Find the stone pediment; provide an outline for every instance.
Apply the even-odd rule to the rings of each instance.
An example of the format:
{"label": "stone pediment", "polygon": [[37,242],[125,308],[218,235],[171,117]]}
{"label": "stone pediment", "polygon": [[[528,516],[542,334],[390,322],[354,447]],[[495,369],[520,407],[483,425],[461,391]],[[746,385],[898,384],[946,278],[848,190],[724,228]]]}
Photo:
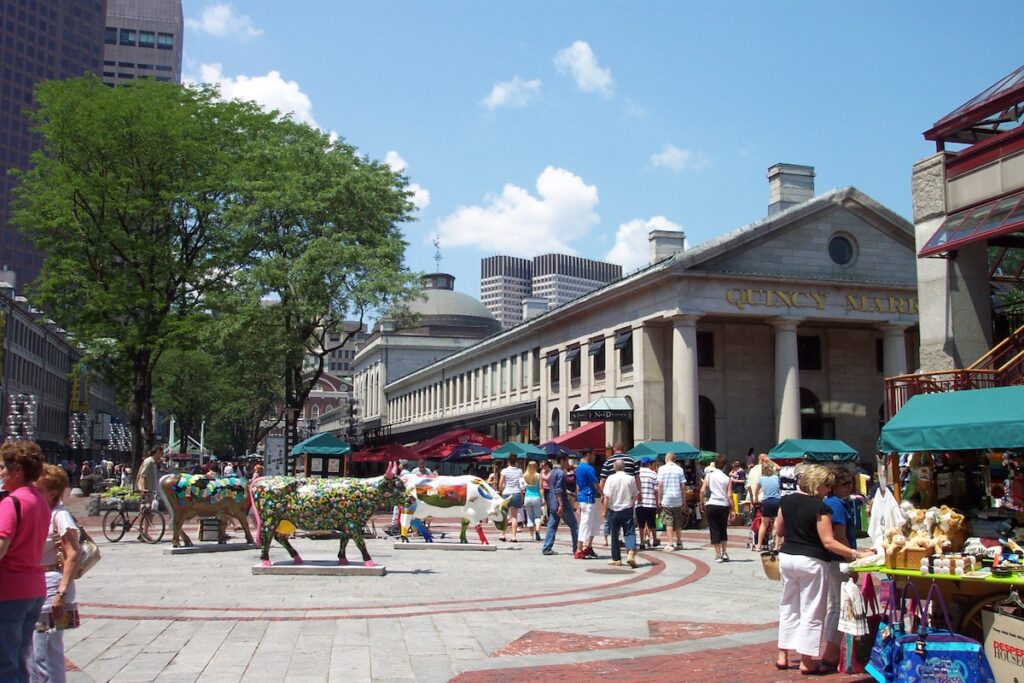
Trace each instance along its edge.
{"label": "stone pediment", "polygon": [[[677,267],[687,270],[728,274],[759,275],[827,280],[912,284],[916,283],[916,260],[913,225],[853,187],[831,191],[774,215],[750,224],[687,251],[678,261]],[[852,248],[848,263],[837,263],[830,253],[830,241],[841,237]]]}

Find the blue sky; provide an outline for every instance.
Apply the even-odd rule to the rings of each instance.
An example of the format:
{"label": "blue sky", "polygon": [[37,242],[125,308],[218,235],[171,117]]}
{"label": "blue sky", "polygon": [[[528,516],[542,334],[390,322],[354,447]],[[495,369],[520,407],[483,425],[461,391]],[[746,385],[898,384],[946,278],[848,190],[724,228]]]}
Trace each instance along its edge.
{"label": "blue sky", "polygon": [[479,296],[479,258],[499,253],[529,256],[556,250],[620,262],[630,271],[647,258],[647,232],[654,227],[683,229],[690,247],[766,215],[768,166],[780,162],[814,165],[817,193],[852,184],[909,220],[911,165],[935,150],[920,134],[949,112],[1020,65],[1024,2],[968,3],[816,2],[344,2],[332,0],[225,2],[185,0],[185,79],[219,81],[226,95],[258,100],[339,135],[366,155],[403,169],[417,193],[417,222],[404,226],[411,269],[434,271],[432,236],[440,235],[443,270],[457,275],[456,289]]}

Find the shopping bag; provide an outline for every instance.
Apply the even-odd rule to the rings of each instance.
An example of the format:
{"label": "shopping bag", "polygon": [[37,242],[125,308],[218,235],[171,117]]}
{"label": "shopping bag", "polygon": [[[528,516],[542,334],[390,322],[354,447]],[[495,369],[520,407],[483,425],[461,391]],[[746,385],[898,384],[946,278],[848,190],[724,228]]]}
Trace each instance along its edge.
{"label": "shopping bag", "polygon": [[[865,671],[880,683],[892,683],[895,679],[896,654],[900,639],[906,637],[908,610],[914,609],[912,629],[921,621],[916,606],[919,601],[915,586],[908,581],[905,585],[900,598],[896,599],[896,592],[894,587],[890,589],[886,608],[881,618],[876,637],[872,645]],[[913,593],[915,600],[915,605],[912,609],[908,602],[908,592]]]}
{"label": "shopping bag", "polygon": [[843,673],[852,673],[859,674],[866,673],[865,667],[870,659],[872,648],[875,641],[882,618],[882,613],[874,586],[874,582],[870,573],[865,573],[861,582],[860,592],[864,607],[864,619],[866,626],[866,632],[860,635],[846,634],[840,644],[840,651],[839,670]]}
{"label": "shopping bag", "polygon": [[937,620],[939,613],[934,604],[939,604],[944,623],[925,625],[924,619],[915,633],[906,635],[898,639],[894,654],[894,682],[899,683],[932,683],[939,680],[945,683],[995,683],[995,679],[982,646],[977,640],[952,632],[947,608],[939,586],[933,583],[927,597],[927,602],[922,611],[923,617],[931,612],[933,620]]}

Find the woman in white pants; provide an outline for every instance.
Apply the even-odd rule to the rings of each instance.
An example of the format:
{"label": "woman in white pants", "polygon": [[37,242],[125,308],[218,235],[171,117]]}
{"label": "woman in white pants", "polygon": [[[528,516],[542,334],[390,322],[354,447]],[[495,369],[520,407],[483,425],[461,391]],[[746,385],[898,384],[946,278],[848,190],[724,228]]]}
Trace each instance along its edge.
{"label": "woman in white pants", "polygon": [[789,650],[795,650],[800,656],[800,673],[806,675],[821,675],[829,672],[815,661],[819,657],[827,602],[829,551],[851,561],[860,557],[862,553],[848,547],[833,537],[830,511],[823,501],[834,483],[834,474],[821,465],[809,465],[802,468],[798,484],[798,494],[783,497],[776,522],[776,546],[779,550],[779,564],[782,583],[778,645],[777,669],[789,669]]}

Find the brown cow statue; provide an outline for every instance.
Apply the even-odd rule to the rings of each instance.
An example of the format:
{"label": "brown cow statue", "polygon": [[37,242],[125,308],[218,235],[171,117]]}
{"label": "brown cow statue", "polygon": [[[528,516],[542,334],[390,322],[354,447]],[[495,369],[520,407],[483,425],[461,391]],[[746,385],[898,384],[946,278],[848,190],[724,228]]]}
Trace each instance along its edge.
{"label": "brown cow statue", "polygon": [[[234,476],[218,477],[180,473],[164,475],[160,480],[159,489],[165,504],[171,512],[173,532],[172,545],[179,548],[181,538],[186,546],[193,546],[192,541],[182,528],[186,521],[197,516],[235,519],[241,525],[248,543],[255,543],[249,527],[247,517],[250,506],[249,485],[246,479]],[[224,543],[226,539],[226,524],[221,522],[219,543]]]}

